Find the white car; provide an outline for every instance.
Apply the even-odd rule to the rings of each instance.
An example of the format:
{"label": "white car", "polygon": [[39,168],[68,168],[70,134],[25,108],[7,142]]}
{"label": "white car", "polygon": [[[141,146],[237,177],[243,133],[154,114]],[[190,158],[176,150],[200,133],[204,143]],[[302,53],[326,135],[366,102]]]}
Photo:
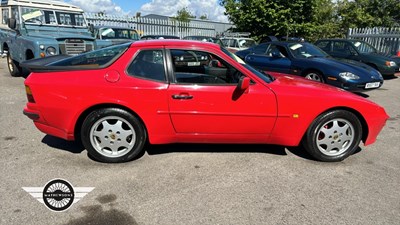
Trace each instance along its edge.
{"label": "white car", "polygon": [[225,47],[232,52],[235,52],[240,50],[244,50],[253,46],[257,44],[255,40],[251,38],[241,37],[225,37],[221,39]]}

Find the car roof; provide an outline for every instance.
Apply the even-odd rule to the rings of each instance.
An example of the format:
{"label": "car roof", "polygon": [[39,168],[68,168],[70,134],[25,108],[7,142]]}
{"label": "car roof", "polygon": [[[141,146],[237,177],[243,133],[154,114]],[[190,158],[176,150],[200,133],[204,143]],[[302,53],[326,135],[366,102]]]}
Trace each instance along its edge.
{"label": "car roof", "polygon": [[105,28],[120,29],[126,29],[135,30],[137,29],[127,27],[117,26],[95,26],[93,27],[97,29],[101,28]]}
{"label": "car roof", "polygon": [[136,41],[131,44],[131,47],[145,47],[152,46],[177,46],[181,47],[198,48],[205,48],[220,49],[220,45],[216,44],[217,43],[205,42],[195,41],[191,40],[171,39],[154,39],[152,40],[140,40]]}
{"label": "car roof", "polygon": [[272,41],[268,42],[264,42],[259,44],[271,44],[286,45],[295,43],[302,44],[310,44],[309,42],[305,42],[289,41]]}
{"label": "car roof", "polygon": [[190,36],[185,36],[184,38],[192,37],[199,38],[214,38],[216,37],[208,36],[203,36],[197,35],[194,35]]}
{"label": "car roof", "polygon": [[153,37],[157,38],[162,37],[169,37],[178,38],[179,40],[179,37],[178,36],[170,35],[144,35],[141,37]]}
{"label": "car roof", "polygon": [[221,37],[221,39],[240,39],[251,40],[255,40],[253,38],[245,37]]}
{"label": "car roof", "polygon": [[346,41],[350,42],[359,41],[363,41],[361,40],[351,39],[335,38],[323,38],[325,39],[321,39],[317,40],[317,42],[324,41]]}

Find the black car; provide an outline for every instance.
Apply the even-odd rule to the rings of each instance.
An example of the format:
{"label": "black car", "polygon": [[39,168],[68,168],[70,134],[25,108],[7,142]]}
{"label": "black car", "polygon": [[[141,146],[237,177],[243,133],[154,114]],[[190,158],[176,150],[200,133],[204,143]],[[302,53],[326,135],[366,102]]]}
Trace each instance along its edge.
{"label": "black car", "polygon": [[341,39],[323,39],[316,41],[315,45],[316,45],[327,53],[333,57],[337,58],[348,59],[357,61],[362,62],[378,70],[382,75],[387,76],[391,76],[399,72],[400,58],[395,58],[379,52],[376,48],[366,42],[361,40]]}

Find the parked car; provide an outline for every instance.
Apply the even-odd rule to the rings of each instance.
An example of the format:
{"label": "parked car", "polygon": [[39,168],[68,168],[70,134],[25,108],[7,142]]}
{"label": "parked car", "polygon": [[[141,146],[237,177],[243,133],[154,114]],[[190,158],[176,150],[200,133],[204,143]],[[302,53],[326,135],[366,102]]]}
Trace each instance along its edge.
{"label": "parked car", "polygon": [[353,60],[357,61],[362,62],[376,69],[384,76],[392,76],[395,74],[400,74],[399,72],[400,58],[388,57],[389,56],[378,52],[373,46],[361,40],[337,39],[320,39],[315,44],[330,55],[336,58],[340,58]]}
{"label": "parked car", "polygon": [[221,40],[225,47],[230,51],[234,53],[237,51],[244,50],[254,46],[257,44],[255,40],[251,38],[243,37],[222,37]]}
{"label": "parked car", "polygon": [[186,40],[194,40],[198,41],[209,42],[218,44],[222,47],[224,47],[224,45],[221,40],[222,39],[214,37],[206,36],[186,36],[181,39]]}
{"label": "parked car", "polygon": [[146,40],[161,39],[181,39],[177,36],[169,35],[145,35],[140,38],[142,40]]}
{"label": "parked car", "polygon": [[364,64],[351,61],[337,60],[334,59],[317,47],[309,43],[287,42],[270,42],[261,44],[243,51],[236,52],[237,55],[251,65],[264,71],[285,73],[297,75],[320,82],[325,83],[351,91],[357,92],[375,89],[381,87],[383,83],[383,78],[378,71]]}
{"label": "parked car", "polygon": [[[253,68],[225,49],[216,44],[205,42],[177,40],[154,40],[152,41],[141,41],[109,47],[75,56],[62,59],[56,59],[52,62],[38,60],[28,61],[22,65],[32,71],[30,75],[25,81],[26,92],[28,101],[24,109],[24,114],[32,119],[37,128],[47,134],[69,140],[80,140],[94,159],[105,162],[123,162],[131,160],[138,156],[147,143],[154,144],[179,143],[259,143],[289,146],[303,145],[308,152],[318,160],[327,161],[340,161],[352,154],[358,147],[361,140],[367,145],[374,143],[378,134],[384,126],[388,116],[382,107],[364,98],[331,86],[284,74],[268,75]],[[184,55],[193,55],[184,62],[178,60]],[[203,56],[209,63],[199,62],[199,56]]]}
{"label": "parked car", "polygon": [[0,8],[0,55],[7,58],[7,65],[11,76],[18,76],[25,75],[19,64],[23,61],[38,58],[42,58],[57,55],[75,55],[95,49],[96,45],[95,40],[91,35],[88,29],[84,15],[84,11],[78,7],[62,1],[40,0],[11,0],[9,1],[1,1]]}
{"label": "parked car", "polygon": [[98,48],[102,48],[107,46],[125,43],[126,42],[130,42],[140,40],[138,32],[135,29],[131,28],[124,27],[110,26],[97,26],[89,25],[89,31],[93,34],[91,35],[97,39],[97,46]]}

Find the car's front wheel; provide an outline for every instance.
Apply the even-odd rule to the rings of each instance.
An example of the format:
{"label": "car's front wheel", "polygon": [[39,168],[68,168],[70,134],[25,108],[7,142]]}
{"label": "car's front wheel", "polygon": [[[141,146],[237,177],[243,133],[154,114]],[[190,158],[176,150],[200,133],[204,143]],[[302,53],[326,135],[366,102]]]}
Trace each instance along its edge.
{"label": "car's front wheel", "polygon": [[308,71],[310,72],[306,72],[304,76],[306,79],[313,80],[318,82],[325,83],[324,79],[321,73],[316,71]]}
{"label": "car's front wheel", "polygon": [[11,76],[16,77],[21,75],[22,69],[18,64],[18,62],[17,62],[11,58],[9,51],[7,54],[7,63],[9,71],[11,75]]}
{"label": "car's front wheel", "polygon": [[117,108],[107,108],[94,111],[87,116],[83,123],[81,131],[81,139],[83,144],[88,151],[89,155],[95,159],[102,162],[115,163],[130,161],[139,155],[142,151],[145,144],[147,135],[144,126],[140,120],[127,111]]}
{"label": "car's front wheel", "polygon": [[315,158],[321,161],[334,162],[343,160],[355,152],[360,143],[362,135],[362,127],[359,119],[351,112],[343,110],[334,110],[323,114],[316,118],[308,129],[303,140],[303,145],[308,152]]}

